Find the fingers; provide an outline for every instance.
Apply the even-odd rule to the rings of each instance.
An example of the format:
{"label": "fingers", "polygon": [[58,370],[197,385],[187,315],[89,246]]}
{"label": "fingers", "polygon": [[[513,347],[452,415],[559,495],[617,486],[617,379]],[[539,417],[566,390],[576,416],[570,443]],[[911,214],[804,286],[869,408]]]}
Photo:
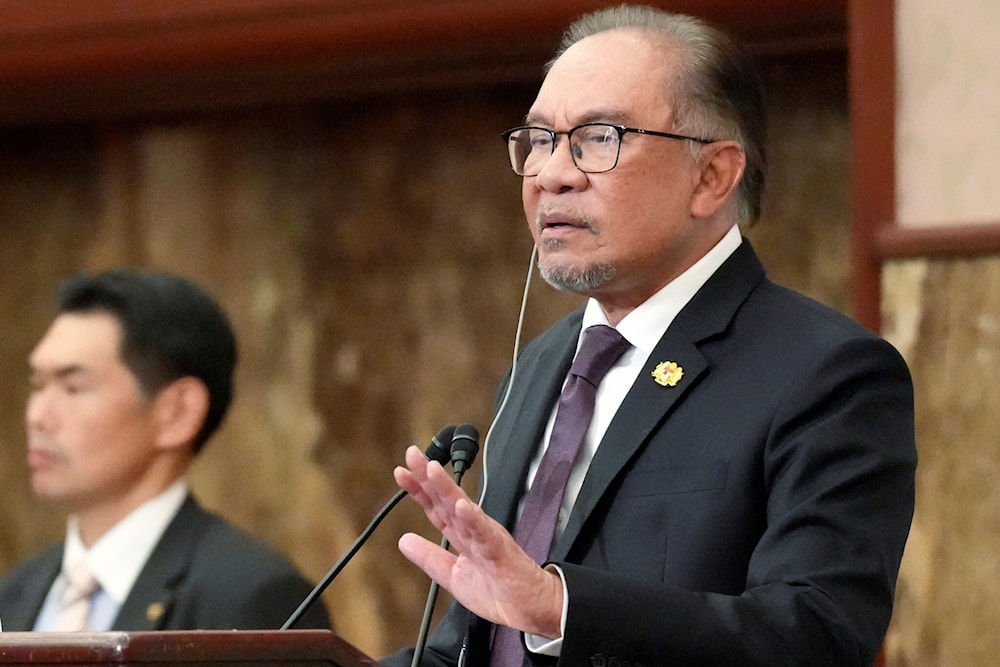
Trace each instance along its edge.
{"label": "fingers", "polygon": [[450,586],[450,574],[456,560],[456,556],[418,535],[411,533],[406,533],[398,539],[398,548],[403,555],[432,579],[447,590]]}
{"label": "fingers", "polygon": [[457,549],[460,545],[465,552],[478,558],[495,559],[495,552],[502,547],[504,542],[509,539],[512,544],[513,540],[501,525],[485,514],[481,508],[466,497],[457,501],[454,506],[449,539]]}
{"label": "fingers", "polygon": [[518,545],[510,533],[471,500],[439,463],[428,461],[418,448],[412,447],[406,451],[405,464],[394,471],[395,480],[422,508],[431,522],[450,542],[454,553],[411,532],[399,538],[398,547],[402,554],[467,608],[483,618],[534,631],[544,630],[550,637],[554,623],[557,633],[561,616],[561,583],[557,575],[543,571]]}
{"label": "fingers", "polygon": [[427,460],[417,447],[409,447],[406,452],[405,457],[406,467],[397,467],[394,471],[394,477],[398,485],[408,493],[423,509],[436,528],[442,530],[453,521],[455,503],[470,499],[439,463]]}
{"label": "fingers", "polygon": [[417,447],[411,446],[405,451],[405,466],[399,466],[394,469],[394,477],[398,485],[404,490],[427,511],[433,508],[434,502],[427,492],[428,476],[429,468],[434,467],[441,468],[440,464],[427,460]]}
{"label": "fingers", "polygon": [[423,457],[416,458],[411,461],[410,455],[412,450],[420,450],[414,446],[410,446],[407,450],[405,454],[407,466],[398,466],[393,470],[394,477],[398,485],[410,495],[419,501],[419,497],[422,493],[419,482],[416,476],[418,472],[423,478],[426,473],[422,468],[425,468],[428,462],[426,459],[420,461]]}
{"label": "fingers", "polygon": [[420,505],[427,517],[437,530],[450,539],[448,528],[452,522],[453,502],[442,496],[441,486],[457,486],[444,471],[440,464],[427,460],[417,447],[409,447],[405,453],[406,466],[397,467],[394,471],[394,477],[400,488],[406,491],[410,497]]}
{"label": "fingers", "polygon": [[511,551],[520,551],[507,531],[498,523],[486,515],[482,510],[454,481],[438,462],[428,461],[417,447],[409,447],[405,456],[406,466],[395,468],[394,475],[397,482],[422,508],[430,521],[449,541],[456,550],[465,551],[472,550],[481,557],[490,560],[502,558]]}

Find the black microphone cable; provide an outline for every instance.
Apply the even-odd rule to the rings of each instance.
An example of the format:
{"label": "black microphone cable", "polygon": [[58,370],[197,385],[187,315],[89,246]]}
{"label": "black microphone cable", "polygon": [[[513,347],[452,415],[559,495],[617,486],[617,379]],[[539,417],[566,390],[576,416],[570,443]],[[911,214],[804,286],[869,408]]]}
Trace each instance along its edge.
{"label": "black microphone cable", "polygon": [[[322,579],[283,624],[280,629],[283,630],[291,628],[326,589],[332,581],[367,541],[376,528],[388,514],[406,495],[406,491],[400,489],[379,511],[365,529],[348,550],[331,568]],[[443,465],[447,464],[452,459],[451,446],[444,444],[452,441],[457,427],[452,424],[441,429],[424,451],[426,457]]]}

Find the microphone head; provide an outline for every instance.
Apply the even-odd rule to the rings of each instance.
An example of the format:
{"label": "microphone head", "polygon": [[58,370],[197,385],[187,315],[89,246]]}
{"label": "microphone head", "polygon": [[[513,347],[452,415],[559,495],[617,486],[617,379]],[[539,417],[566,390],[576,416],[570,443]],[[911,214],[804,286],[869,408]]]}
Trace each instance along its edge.
{"label": "microphone head", "polygon": [[451,444],[456,427],[455,425],[448,425],[440,430],[434,437],[431,442],[424,451],[425,456],[430,460],[436,461],[444,466],[452,460],[451,449]]}
{"label": "microphone head", "polygon": [[478,430],[471,424],[461,424],[455,428],[450,445],[450,457],[455,473],[462,473],[471,466],[479,450],[478,440],[479,436]]}

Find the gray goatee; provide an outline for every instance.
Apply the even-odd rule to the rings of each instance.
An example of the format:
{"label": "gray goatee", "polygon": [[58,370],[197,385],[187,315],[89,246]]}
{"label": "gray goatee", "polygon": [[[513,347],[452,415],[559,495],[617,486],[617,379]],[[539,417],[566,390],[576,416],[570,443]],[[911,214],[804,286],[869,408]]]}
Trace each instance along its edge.
{"label": "gray goatee", "polygon": [[553,288],[574,293],[587,294],[606,285],[614,278],[616,271],[614,266],[605,263],[591,264],[579,266],[553,266],[544,264],[540,258],[538,264],[541,277]]}

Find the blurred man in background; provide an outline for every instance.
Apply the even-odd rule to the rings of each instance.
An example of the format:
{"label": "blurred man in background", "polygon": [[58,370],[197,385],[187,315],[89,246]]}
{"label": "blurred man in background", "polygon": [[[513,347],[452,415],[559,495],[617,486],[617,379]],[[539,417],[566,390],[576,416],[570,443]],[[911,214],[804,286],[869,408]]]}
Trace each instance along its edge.
{"label": "blurred man in background", "polygon": [[[5,630],[70,631],[216,629],[278,629],[312,588],[283,555],[201,507],[188,488],[186,474],[197,455],[222,422],[231,400],[237,343],[227,317],[210,295],[189,280],[168,274],[115,270],[97,275],[80,275],[65,281],[59,292],[58,314],[29,357],[31,391],[25,414],[31,486],[37,497],[69,514],[65,541],[20,564],[0,582],[0,608]],[[329,617],[321,604],[315,604],[297,626],[329,628]]]}

